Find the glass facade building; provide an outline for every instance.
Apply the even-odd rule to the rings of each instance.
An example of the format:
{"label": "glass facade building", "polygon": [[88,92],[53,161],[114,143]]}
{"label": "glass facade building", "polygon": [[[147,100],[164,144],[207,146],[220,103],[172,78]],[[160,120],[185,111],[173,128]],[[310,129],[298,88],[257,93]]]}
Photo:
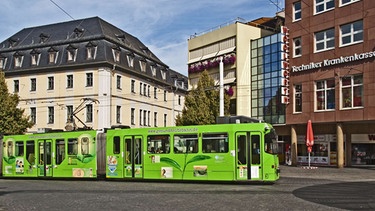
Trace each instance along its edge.
{"label": "glass facade building", "polygon": [[261,119],[272,124],[285,124],[285,104],[281,104],[281,78],[282,70],[281,72],[282,58],[282,42],[280,33],[253,40],[251,42],[251,93],[252,99],[251,106],[251,116],[255,118]]}

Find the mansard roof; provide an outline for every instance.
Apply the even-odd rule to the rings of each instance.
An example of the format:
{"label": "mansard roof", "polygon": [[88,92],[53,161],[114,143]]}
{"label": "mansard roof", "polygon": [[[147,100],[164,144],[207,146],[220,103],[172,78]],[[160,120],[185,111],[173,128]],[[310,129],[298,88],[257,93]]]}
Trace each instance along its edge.
{"label": "mansard roof", "polygon": [[[100,66],[115,67],[122,71],[127,71],[139,75],[146,75],[153,77],[150,66],[157,67],[157,69],[167,72],[168,82],[171,75],[180,75],[172,70],[147,48],[139,39],[98,17],[89,18],[33,27],[23,29],[0,43],[0,53],[2,57],[6,57],[7,61],[2,68],[5,73],[10,75],[24,73],[35,70],[42,71],[50,71],[55,68],[63,69],[65,67],[75,65],[76,67],[85,66]],[[24,56],[22,67],[16,67],[11,62],[15,52]],[[41,56],[38,66],[31,65],[30,53],[40,52]],[[95,59],[88,60],[86,56],[87,47],[97,47]],[[58,52],[56,65],[50,63],[48,59],[48,54],[52,51]],[[76,48],[77,54],[74,62],[68,61],[67,51]],[[128,54],[134,56],[134,66],[130,67],[126,58]],[[142,72],[139,61],[147,61],[147,72]],[[115,61],[113,49],[120,50],[120,61]],[[159,70],[156,79],[162,79]]]}

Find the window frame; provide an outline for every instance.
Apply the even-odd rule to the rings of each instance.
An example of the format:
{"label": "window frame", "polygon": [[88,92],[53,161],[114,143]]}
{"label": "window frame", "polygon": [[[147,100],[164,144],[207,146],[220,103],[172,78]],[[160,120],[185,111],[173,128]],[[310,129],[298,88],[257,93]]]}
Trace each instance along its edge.
{"label": "window frame", "polygon": [[[340,35],[340,47],[342,47],[360,43],[362,43],[364,39],[363,20],[359,20],[357,21],[341,25],[340,26],[340,31],[339,29]],[[355,30],[354,27],[356,23],[360,23],[361,21],[361,29],[359,30],[353,31]],[[343,27],[345,27],[348,26],[350,27],[350,32],[343,34]],[[343,41],[343,39],[349,37],[351,41],[344,44]],[[353,40],[355,39],[357,35],[361,35],[362,40]]]}
{"label": "window frame", "polygon": [[[296,1],[298,2],[294,2],[293,5],[293,22],[300,21],[302,18],[302,5],[301,1]],[[296,9],[296,5],[297,6],[299,5],[300,8],[298,9]],[[299,14],[299,18],[296,18],[296,16],[298,16]]]}
{"label": "window frame", "polygon": [[[300,37],[295,37],[297,38],[293,38],[293,55],[294,59],[296,57],[301,57],[302,55],[302,38]],[[296,43],[298,40],[300,44],[298,46]],[[300,52],[298,55],[296,52],[298,49]]]}
{"label": "window frame", "polygon": [[93,105],[91,104],[87,104],[86,107],[86,122],[90,123],[93,122]]}
{"label": "window frame", "polygon": [[[342,77],[340,79],[340,108],[344,110],[348,109],[361,108],[363,107],[364,101],[363,103],[364,98],[363,91],[363,75],[361,74],[359,75],[353,75]],[[360,105],[356,105],[355,94],[356,90],[359,90],[355,88],[360,88]],[[347,103],[344,97],[344,90],[348,89],[349,90],[350,98]],[[343,85],[343,79],[345,78],[349,78],[350,80],[350,84],[348,85]],[[360,77],[358,76],[362,77],[360,79],[361,83],[356,83],[356,77]]]}
{"label": "window frame", "polygon": [[54,77],[53,76],[50,76],[48,77],[47,90],[54,90]]}
{"label": "window frame", "polygon": [[30,81],[30,90],[31,92],[35,92],[36,90],[36,78],[31,78]]}
{"label": "window frame", "polygon": [[361,1],[362,0],[348,0],[348,2],[343,3],[344,0],[340,0],[339,3],[340,1],[340,7],[349,5],[350,4]]}
{"label": "window frame", "polygon": [[[314,53],[317,53],[325,51],[334,49],[335,47],[335,33],[334,28],[330,28],[322,31],[316,32],[314,34]],[[318,49],[317,46],[322,43],[324,44],[324,47],[322,49]],[[323,34],[324,37],[321,39],[317,40],[317,36],[321,34]],[[328,47],[328,44],[332,41],[333,41],[333,45],[330,47]],[[334,36],[328,37],[326,36],[330,34],[331,31],[333,35]]]}
{"label": "window frame", "polygon": [[[294,87],[294,101],[293,99],[294,104],[293,109],[294,107],[294,113],[302,113],[302,101],[303,97],[302,92],[302,84],[295,84]],[[299,101],[299,105],[298,103]]]}
{"label": "window frame", "polygon": [[90,73],[86,73],[86,87],[92,87],[93,85],[93,74],[91,71]]}
{"label": "window frame", "polygon": [[73,74],[69,74],[68,76],[67,74],[67,89],[72,89],[73,87],[73,82],[74,84],[73,78]]}
{"label": "window frame", "polygon": [[[314,15],[316,15],[326,12],[333,10],[335,7],[335,0],[315,0],[314,3]],[[323,9],[321,11],[317,11],[317,8],[321,6],[323,6]],[[333,3],[333,6],[329,8],[327,8],[327,7],[329,3]],[[317,1],[321,1],[322,2],[317,2]]]}
{"label": "window frame", "polygon": [[[331,79],[327,79],[316,81],[315,82],[314,102],[315,106],[313,107],[315,108],[314,110],[319,112],[324,111],[330,111],[335,110],[336,106],[335,99],[335,90],[336,92],[335,79],[333,78]],[[323,83],[323,87],[321,88],[318,87],[318,83]],[[321,103],[321,107],[323,108],[319,108],[319,105],[318,101],[324,101]],[[322,91],[323,95],[319,95],[318,93]],[[317,100],[321,97],[319,96],[322,96],[323,100]],[[326,82],[330,82],[331,85],[334,85],[332,86],[328,86],[330,85]],[[332,94],[333,92],[333,97],[328,95],[331,94]],[[332,105],[330,106],[329,107],[329,103],[332,103]],[[333,104],[333,108],[328,108],[330,107],[332,107]],[[330,101],[330,102],[327,101],[331,100]]]}
{"label": "window frame", "polygon": [[47,120],[48,124],[54,124],[54,108],[53,106],[49,106],[48,109],[48,122]]}

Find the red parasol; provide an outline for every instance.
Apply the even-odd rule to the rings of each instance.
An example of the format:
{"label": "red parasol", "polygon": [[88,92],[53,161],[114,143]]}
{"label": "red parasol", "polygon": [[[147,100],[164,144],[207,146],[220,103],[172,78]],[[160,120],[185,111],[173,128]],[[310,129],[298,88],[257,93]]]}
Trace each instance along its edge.
{"label": "red parasol", "polygon": [[308,120],[307,127],[306,140],[306,144],[309,155],[309,167],[310,165],[310,154],[312,150],[312,148],[314,144],[314,137],[313,133],[312,124],[311,120]]}

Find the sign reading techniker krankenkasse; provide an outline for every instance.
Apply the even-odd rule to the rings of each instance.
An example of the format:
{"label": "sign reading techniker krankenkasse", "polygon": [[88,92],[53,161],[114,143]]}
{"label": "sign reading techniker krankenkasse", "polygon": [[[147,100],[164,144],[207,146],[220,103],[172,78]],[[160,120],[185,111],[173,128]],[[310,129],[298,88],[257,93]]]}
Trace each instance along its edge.
{"label": "sign reading techniker krankenkasse", "polygon": [[369,51],[371,52],[367,52],[358,54],[356,53],[350,56],[342,56],[338,58],[332,59],[327,59],[321,62],[311,62],[308,64],[303,64],[299,66],[292,66],[292,72],[299,72],[303,71],[308,70],[319,68],[329,66],[346,63],[356,61],[365,59],[375,57],[375,51]]}

